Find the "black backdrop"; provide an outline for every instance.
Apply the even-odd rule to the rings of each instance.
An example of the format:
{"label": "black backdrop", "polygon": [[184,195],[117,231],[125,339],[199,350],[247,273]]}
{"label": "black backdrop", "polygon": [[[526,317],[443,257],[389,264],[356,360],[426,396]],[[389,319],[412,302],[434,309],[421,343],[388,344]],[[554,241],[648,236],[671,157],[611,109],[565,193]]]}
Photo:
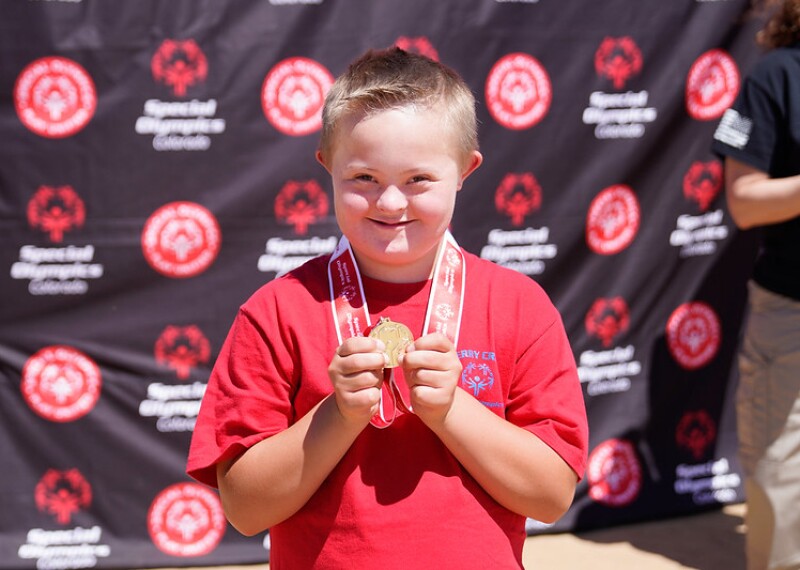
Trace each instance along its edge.
{"label": "black backdrop", "polygon": [[554,0],[371,0],[263,0],[189,1],[1,0],[0,25],[0,568],[113,568],[256,562],[267,558],[268,536],[244,539],[224,523],[216,495],[183,475],[186,451],[205,382],[237,307],[256,287],[311,256],[332,250],[337,237],[326,173],[314,162],[321,101],[333,77],[366,48],[397,44],[435,57],[457,69],[476,91],[484,165],[461,192],[452,229],[461,246],[538,279],[562,311],[584,386],[591,431],[590,465],[570,513],[551,529],[530,520],[529,532],[586,529],[697,511],[742,500],[732,408],[735,352],[754,245],[751,236],[736,233],[723,201],[721,164],[707,150],[717,120],[738,91],[740,80],[758,56],[752,37],[760,22],[745,18],[746,0],[624,0],[561,2]]}

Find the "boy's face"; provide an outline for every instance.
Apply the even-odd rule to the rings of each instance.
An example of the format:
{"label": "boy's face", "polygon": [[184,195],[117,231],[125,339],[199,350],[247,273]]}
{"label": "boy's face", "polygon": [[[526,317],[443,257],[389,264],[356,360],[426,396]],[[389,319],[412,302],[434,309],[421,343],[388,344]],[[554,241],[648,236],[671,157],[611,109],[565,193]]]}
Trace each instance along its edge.
{"label": "boy's face", "polygon": [[456,194],[466,177],[480,165],[482,157],[476,150],[466,158],[457,145],[455,135],[443,126],[441,110],[403,108],[383,111],[367,116],[360,114],[344,118],[337,128],[329,156],[318,158],[332,176],[336,217],[341,230],[350,242],[358,261],[361,272],[370,277],[386,281],[403,282],[421,281],[429,277],[441,239],[451,220]]}

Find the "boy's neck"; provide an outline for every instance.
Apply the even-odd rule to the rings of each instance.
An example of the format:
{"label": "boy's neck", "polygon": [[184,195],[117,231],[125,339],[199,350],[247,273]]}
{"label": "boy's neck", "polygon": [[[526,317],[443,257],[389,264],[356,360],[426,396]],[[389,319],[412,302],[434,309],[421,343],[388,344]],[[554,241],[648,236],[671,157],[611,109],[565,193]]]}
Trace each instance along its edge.
{"label": "boy's neck", "polygon": [[354,254],[361,274],[372,279],[389,283],[416,283],[426,281],[430,279],[432,275],[436,257],[437,250],[434,250],[432,255],[425,258],[414,264],[400,265],[377,264],[369,262],[361,256],[354,250]]}

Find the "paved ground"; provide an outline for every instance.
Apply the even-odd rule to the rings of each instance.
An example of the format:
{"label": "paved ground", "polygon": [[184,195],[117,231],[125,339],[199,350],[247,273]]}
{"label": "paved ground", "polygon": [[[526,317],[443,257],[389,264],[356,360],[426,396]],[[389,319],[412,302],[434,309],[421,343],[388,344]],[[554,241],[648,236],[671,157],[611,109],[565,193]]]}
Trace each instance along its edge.
{"label": "paved ground", "polygon": [[527,540],[524,555],[525,569],[568,570],[670,570],[683,569],[706,570],[745,570],[744,553],[744,505],[733,505],[721,510],[685,517],[580,533],[576,535],[564,534],[532,537]]}
{"label": "paved ground", "polygon": [[[534,536],[527,539],[523,557],[525,568],[529,570],[674,570],[681,569],[704,570],[745,570],[744,555],[744,505],[732,505],[720,510],[671,519],[617,527],[574,534],[570,533]],[[218,567],[204,570],[268,570],[269,564]]]}

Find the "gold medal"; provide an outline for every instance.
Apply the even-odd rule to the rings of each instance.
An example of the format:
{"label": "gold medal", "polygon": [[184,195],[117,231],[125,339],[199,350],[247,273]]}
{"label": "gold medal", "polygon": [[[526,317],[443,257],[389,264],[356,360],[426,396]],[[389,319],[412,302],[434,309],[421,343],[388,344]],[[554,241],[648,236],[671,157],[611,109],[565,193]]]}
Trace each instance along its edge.
{"label": "gold medal", "polygon": [[386,347],[387,363],[385,368],[393,368],[397,366],[399,358],[406,348],[414,339],[413,335],[407,326],[398,322],[394,322],[387,318],[381,317],[378,323],[373,327],[369,333],[369,337],[379,339],[383,342]]}

